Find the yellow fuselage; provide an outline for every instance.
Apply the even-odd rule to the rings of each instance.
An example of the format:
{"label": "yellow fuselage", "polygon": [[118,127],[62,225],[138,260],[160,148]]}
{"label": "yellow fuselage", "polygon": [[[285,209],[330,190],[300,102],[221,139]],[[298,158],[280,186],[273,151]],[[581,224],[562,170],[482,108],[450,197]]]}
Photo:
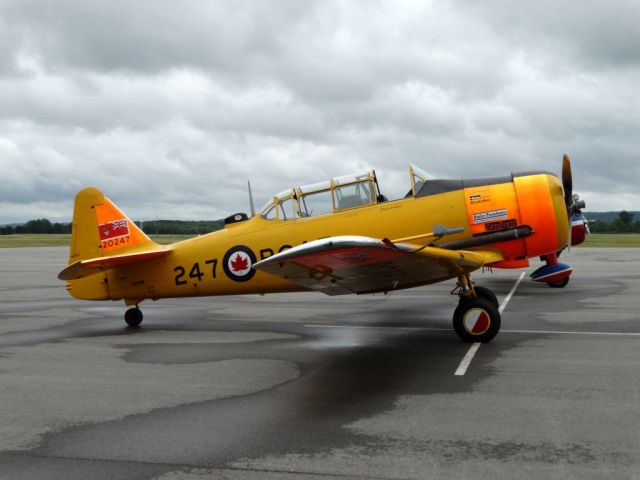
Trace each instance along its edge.
{"label": "yellow fuselage", "polygon": [[535,231],[530,237],[490,245],[502,253],[505,260],[495,267],[522,267],[528,258],[557,251],[566,244],[568,224],[560,182],[551,173],[515,177],[509,182],[474,186],[423,196],[411,197],[338,211],[323,215],[285,220],[268,220],[257,215],[248,220],[229,224],[222,230],[173,244],[166,256],[138,264],[119,267],[68,282],[68,289],[74,297],[94,300],[123,299],[129,304],[135,304],[145,299],[298,291],[302,288],[286,280],[264,273],[254,271],[243,278],[229,273],[229,253],[244,245],[252,253],[257,261],[297,245],[321,238],[343,235],[356,235],[382,239],[395,239],[421,235],[432,231],[435,225],[464,228],[464,232],[441,239],[436,245],[488,234],[495,223],[482,220],[482,214],[497,212],[515,225],[528,225]]}

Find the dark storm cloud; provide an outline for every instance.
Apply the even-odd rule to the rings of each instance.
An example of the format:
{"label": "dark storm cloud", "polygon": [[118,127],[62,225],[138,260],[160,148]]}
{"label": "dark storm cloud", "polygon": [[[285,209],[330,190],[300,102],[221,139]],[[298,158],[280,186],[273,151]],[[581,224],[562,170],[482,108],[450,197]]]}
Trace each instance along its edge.
{"label": "dark storm cloud", "polygon": [[220,2],[169,2],[5,1],[0,2],[0,167],[6,174],[0,194],[0,223],[43,215],[68,219],[72,194],[87,184],[98,185],[135,217],[218,217],[246,207],[245,181],[251,177],[259,201],[292,184],[309,183],[351,171],[375,167],[388,194],[399,195],[407,190],[406,163],[411,161],[440,176],[489,175],[528,169],[559,170],[562,152],[573,155],[576,189],[587,194],[590,209],[637,208],[639,104],[638,34],[633,21],[640,7],[622,2],[588,4],[539,2],[526,5],[507,1],[473,2]]}

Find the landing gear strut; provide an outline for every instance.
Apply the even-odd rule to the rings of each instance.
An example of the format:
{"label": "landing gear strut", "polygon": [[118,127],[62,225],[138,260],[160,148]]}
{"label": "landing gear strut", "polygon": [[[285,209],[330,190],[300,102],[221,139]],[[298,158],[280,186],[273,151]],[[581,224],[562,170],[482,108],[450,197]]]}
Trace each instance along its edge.
{"label": "landing gear strut", "polygon": [[468,275],[459,276],[458,286],[454,292],[458,294],[460,298],[458,306],[453,314],[453,327],[459,337],[465,342],[488,342],[494,338],[500,330],[501,318],[498,308],[498,302],[495,294],[485,287],[474,287]]}
{"label": "landing gear strut", "polygon": [[128,326],[133,327],[138,327],[142,323],[143,317],[143,312],[138,308],[140,307],[136,306],[129,309],[125,312],[124,319]]}

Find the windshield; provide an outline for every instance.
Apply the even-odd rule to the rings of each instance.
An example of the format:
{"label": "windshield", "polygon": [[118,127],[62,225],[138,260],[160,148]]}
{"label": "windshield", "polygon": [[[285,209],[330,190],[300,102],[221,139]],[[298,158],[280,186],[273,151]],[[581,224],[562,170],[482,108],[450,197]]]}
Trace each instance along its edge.
{"label": "windshield", "polygon": [[411,193],[415,196],[416,194],[428,179],[429,174],[425,171],[413,164],[410,164],[409,171],[410,171]]}
{"label": "windshield", "polygon": [[297,200],[295,191],[292,188],[279,193],[271,200],[266,203],[261,210],[261,217],[267,220],[289,220],[299,217]]}

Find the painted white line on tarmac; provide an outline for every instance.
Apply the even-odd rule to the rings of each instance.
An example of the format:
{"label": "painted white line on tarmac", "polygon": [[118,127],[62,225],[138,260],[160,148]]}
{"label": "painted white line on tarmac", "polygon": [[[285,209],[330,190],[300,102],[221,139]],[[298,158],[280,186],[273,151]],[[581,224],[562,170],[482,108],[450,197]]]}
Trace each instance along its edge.
{"label": "painted white line on tarmac", "polygon": [[520,276],[510,291],[507,295],[503,300],[498,310],[500,314],[501,313],[502,313],[511,299],[520,283],[524,277],[526,272],[522,272]]}
{"label": "painted white line on tarmac", "polygon": [[630,337],[636,336],[640,337],[640,332],[607,332],[585,331],[567,331],[545,330],[501,330],[501,333],[512,333],[535,334],[549,334],[572,335],[602,336],[632,336]]}
{"label": "painted white line on tarmac", "polygon": [[466,372],[477,351],[481,345],[481,343],[477,342],[473,343],[463,358],[454,375],[459,376],[463,376]]}
{"label": "painted white line on tarmac", "polygon": [[[640,337],[640,332],[607,332],[585,331],[570,331],[548,330],[511,330],[501,329],[499,333],[518,334],[535,334],[546,335],[550,334],[567,335],[605,336]],[[439,332],[453,332],[453,328],[406,327],[382,326],[370,326],[362,325],[358,326],[342,325],[308,324],[303,325],[308,328],[327,328],[370,329],[380,329],[399,330],[416,331]]]}
{"label": "painted white line on tarmac", "polygon": [[[474,343],[469,349],[461,361],[457,369],[454,374],[456,376],[464,376],[474,357],[481,345],[481,343]],[[507,305],[513,296],[519,285],[524,277],[525,272],[522,273],[500,305],[498,310],[500,314],[504,311]]]}
{"label": "painted white line on tarmac", "polygon": [[[310,328],[334,328],[357,329],[382,329],[401,330],[418,331],[435,330],[431,329],[422,327],[397,327],[393,326],[357,325],[342,325],[320,324],[306,324],[303,326]],[[451,329],[438,329],[437,330],[448,331]]]}

